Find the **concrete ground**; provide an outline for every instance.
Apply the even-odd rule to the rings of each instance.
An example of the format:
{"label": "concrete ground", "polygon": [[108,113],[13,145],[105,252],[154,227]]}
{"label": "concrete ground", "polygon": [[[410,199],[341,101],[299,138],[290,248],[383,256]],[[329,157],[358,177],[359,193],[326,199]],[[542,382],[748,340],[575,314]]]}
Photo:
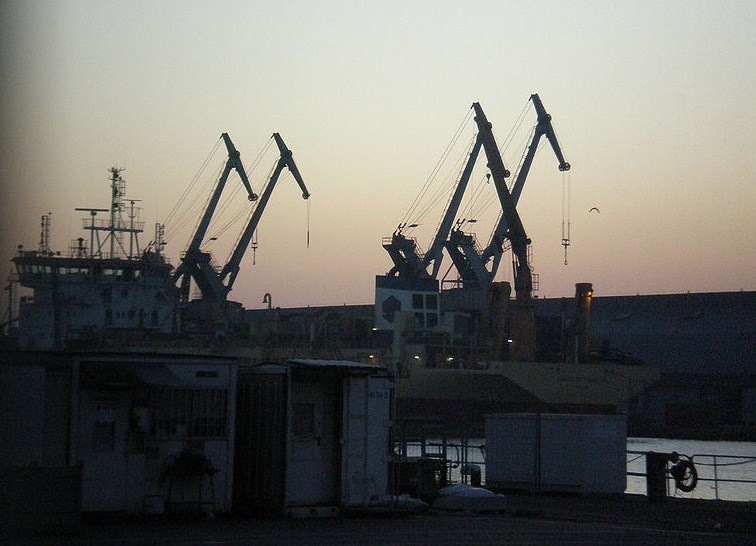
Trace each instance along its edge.
{"label": "concrete ground", "polygon": [[704,545],[715,544],[744,546],[756,545],[756,503],[738,503],[669,498],[657,503],[642,497],[627,496],[606,498],[571,496],[509,495],[507,509],[501,513],[443,512],[432,510],[411,514],[356,514],[327,518],[289,518],[245,519],[220,516],[212,518],[132,520],[85,520],[77,532],[62,535],[34,534],[7,536],[0,541],[5,546],[33,544],[42,546],[147,545],[185,546],[236,545],[329,545],[360,546],[493,544],[584,545]]}

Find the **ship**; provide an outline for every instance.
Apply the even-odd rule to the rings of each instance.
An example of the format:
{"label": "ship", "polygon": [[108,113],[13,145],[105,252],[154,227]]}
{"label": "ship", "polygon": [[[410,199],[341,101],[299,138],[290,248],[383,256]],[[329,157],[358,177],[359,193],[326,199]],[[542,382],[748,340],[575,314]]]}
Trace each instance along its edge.
{"label": "ship", "polygon": [[[574,301],[555,316],[536,315],[535,304],[538,279],[531,264],[531,240],[517,206],[540,143],[547,140],[558,161],[558,170],[563,173],[570,171],[549,115],[537,93],[528,97],[538,117],[511,185],[506,181],[512,173],[506,167],[492,127],[480,103],[471,104],[477,132],[466,161],[427,253],[421,252],[409,229],[419,223],[411,218],[403,222],[383,244],[394,265],[387,274],[376,276],[376,327],[393,331],[391,358],[396,362],[397,398],[404,414],[446,414],[453,422],[467,426],[480,424],[485,412],[518,411],[610,413],[658,379],[659,371],[638,362],[609,361],[606,351],[599,355],[591,346],[590,323],[593,288],[590,282],[577,282]],[[472,223],[460,216],[460,206],[480,153],[485,154],[486,178],[496,190],[499,214],[489,242],[484,247],[468,229]],[[505,251],[510,250],[513,282],[495,280]],[[452,260],[455,273],[444,285],[439,278],[444,251]],[[566,254],[569,243],[569,217],[561,238]]]}
{"label": "ship", "polygon": [[[126,182],[119,167],[109,168],[110,202],[107,207],[81,207],[75,209],[88,215],[81,222],[87,236],[72,241],[66,253],[52,251],[50,243],[51,218],[49,214],[41,217],[41,235],[38,249],[28,251],[20,244],[13,260],[17,274],[9,286],[17,284],[33,293],[19,299],[18,316],[8,321],[17,347],[23,350],[56,351],[114,346],[120,350],[153,346],[184,347],[198,351],[223,351],[225,340],[241,341],[245,338],[240,322],[243,315],[243,305],[228,298],[243,258],[282,171],[288,168],[299,185],[305,200],[310,196],[291,153],[278,132],[271,135],[281,154],[259,197],[253,190],[238,152],[227,132],[220,136],[228,152],[224,168],[213,189],[209,200],[178,266],[174,267],[165,254],[165,225],[156,222],[153,240],[144,249],[139,241],[145,224],[140,218],[139,200],[127,198]],[[248,220],[227,263],[220,267],[202,245],[212,239],[207,232],[230,176],[234,171],[238,174],[251,204]]]}
{"label": "ship", "polygon": [[468,436],[481,435],[485,414],[507,412],[535,412],[608,414],[625,411],[630,401],[659,380],[660,369],[593,337],[590,323],[594,291],[589,283],[578,283],[573,298],[538,299],[534,302],[537,337],[533,360],[514,359],[509,356],[514,341],[506,330],[499,332],[504,344],[497,347],[490,342],[496,337],[480,325],[490,319],[491,309],[447,308],[454,300],[454,293],[439,292],[438,323],[432,328],[418,328],[415,312],[395,311],[394,330],[377,328],[380,305],[366,305],[255,309],[245,312],[254,349],[253,359],[260,362],[305,357],[346,359],[385,366],[393,373],[397,420],[424,424],[437,422],[448,433]]}
{"label": "ship", "polygon": [[89,237],[80,237],[71,243],[67,253],[53,252],[50,246],[51,215],[42,215],[40,243],[36,250],[27,250],[20,244],[13,260],[17,275],[16,281],[22,286],[33,291],[33,295],[22,297],[19,301],[16,334],[18,347],[27,350],[62,350],[73,345],[81,347],[94,346],[107,342],[115,331],[123,335],[170,335],[176,330],[176,290],[171,280],[173,267],[164,254],[163,227],[156,224],[155,238],[145,249],[140,246],[139,236],[144,230],[144,222],[139,219],[138,200],[126,198],[126,183],[122,176],[122,169],[111,167],[110,172],[110,202],[107,208],[76,208],[88,215],[83,220],[83,228]]}

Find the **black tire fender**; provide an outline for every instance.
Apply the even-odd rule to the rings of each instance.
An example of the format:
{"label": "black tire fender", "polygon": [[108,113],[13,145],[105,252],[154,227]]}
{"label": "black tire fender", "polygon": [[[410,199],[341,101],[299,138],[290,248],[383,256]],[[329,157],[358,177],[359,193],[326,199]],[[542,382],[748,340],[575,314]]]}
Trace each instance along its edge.
{"label": "black tire fender", "polygon": [[681,459],[670,468],[670,474],[674,479],[676,488],[684,492],[690,492],[694,490],[698,481],[697,471],[692,460]]}

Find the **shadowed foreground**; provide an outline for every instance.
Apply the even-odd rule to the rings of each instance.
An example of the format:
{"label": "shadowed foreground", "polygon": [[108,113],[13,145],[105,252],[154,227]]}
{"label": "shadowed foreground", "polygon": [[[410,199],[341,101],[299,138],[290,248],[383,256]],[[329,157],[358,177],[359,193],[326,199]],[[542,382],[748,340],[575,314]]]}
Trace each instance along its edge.
{"label": "shadowed foreground", "polygon": [[756,544],[756,508],[755,504],[670,498],[660,502],[652,502],[644,497],[628,496],[608,498],[565,496],[509,495],[507,512],[496,514],[475,514],[468,512],[443,512],[429,510],[421,514],[364,514],[331,518],[309,518],[238,519],[227,517],[199,520],[162,519],[129,521],[86,519],[77,533],[60,536],[43,535],[6,537],[3,544],[76,545],[158,545],[183,546],[255,544],[260,545],[373,545],[542,544],[687,544]]}

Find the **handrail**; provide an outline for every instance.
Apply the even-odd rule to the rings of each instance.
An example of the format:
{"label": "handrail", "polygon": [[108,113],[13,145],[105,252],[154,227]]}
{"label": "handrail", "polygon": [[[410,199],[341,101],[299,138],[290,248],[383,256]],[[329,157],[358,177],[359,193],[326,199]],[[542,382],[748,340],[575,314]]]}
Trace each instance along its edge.
{"label": "handrail", "polygon": [[[486,450],[484,441],[476,442],[466,438],[450,440],[436,441],[415,438],[396,443],[397,453],[442,458],[446,463],[448,471],[447,476],[452,478],[450,482],[468,483],[468,478],[463,469],[469,465],[479,465],[485,477],[486,459]],[[756,465],[756,456],[698,453],[688,457],[699,469],[697,482],[713,484],[715,500],[722,500],[720,486],[724,484],[746,484],[756,486],[756,470],[752,473],[753,479],[723,475],[722,469],[752,464]],[[647,478],[647,473],[632,470],[633,466],[638,467],[649,451],[626,450],[626,476]],[[668,470],[665,479],[673,480]],[[703,469],[713,469],[704,473]]]}
{"label": "handrail", "polygon": [[[743,455],[728,455],[699,453],[689,456],[690,460],[698,467],[709,467],[713,468],[713,477],[708,477],[703,475],[699,472],[697,478],[699,482],[713,482],[714,486],[715,499],[720,501],[720,494],[719,487],[721,483],[744,484],[751,484],[756,485],[756,479],[749,479],[727,478],[720,476],[719,469],[726,467],[732,467],[756,463],[756,457]],[[635,457],[629,458],[626,462],[627,466],[650,453],[646,451],[626,450],[627,455],[638,455]],[[626,475],[630,476],[647,477],[646,472],[635,472],[628,470]],[[701,458],[710,458],[712,463],[701,462]],[[667,472],[666,479],[671,479],[669,472]],[[719,462],[723,459],[734,462]]]}

